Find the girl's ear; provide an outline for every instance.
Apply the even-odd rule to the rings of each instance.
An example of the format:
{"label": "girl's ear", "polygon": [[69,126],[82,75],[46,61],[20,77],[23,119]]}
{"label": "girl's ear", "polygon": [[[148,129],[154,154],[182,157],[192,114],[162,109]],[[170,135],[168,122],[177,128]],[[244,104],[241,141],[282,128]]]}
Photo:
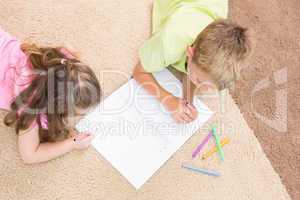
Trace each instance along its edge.
{"label": "girl's ear", "polygon": [[187,49],[187,55],[190,59],[191,58],[194,56],[194,48],[190,46],[188,46]]}

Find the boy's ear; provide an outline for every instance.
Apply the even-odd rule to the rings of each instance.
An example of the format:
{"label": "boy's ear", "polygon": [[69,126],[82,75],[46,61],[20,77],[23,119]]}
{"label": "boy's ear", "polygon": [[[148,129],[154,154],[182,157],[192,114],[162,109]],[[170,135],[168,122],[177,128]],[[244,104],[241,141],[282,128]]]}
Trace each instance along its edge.
{"label": "boy's ear", "polygon": [[191,58],[194,56],[194,48],[190,46],[188,46],[187,49],[187,55],[190,59]]}

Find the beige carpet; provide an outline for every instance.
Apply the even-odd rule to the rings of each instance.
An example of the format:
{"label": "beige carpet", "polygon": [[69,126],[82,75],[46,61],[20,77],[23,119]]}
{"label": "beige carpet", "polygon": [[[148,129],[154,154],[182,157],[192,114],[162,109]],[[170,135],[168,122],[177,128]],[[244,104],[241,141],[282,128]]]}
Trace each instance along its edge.
{"label": "beige carpet", "polygon": [[[223,128],[222,132],[227,134],[231,139],[231,144],[224,147],[225,155],[225,162],[219,163],[217,155],[205,161],[198,159],[191,161],[191,152],[208,131],[204,129],[201,130],[190,139],[138,192],[106,161],[92,148],[86,151],[70,153],[60,158],[47,163],[30,166],[23,165],[17,153],[16,137],[12,130],[1,125],[0,134],[0,200],[11,199],[15,200],[24,199],[113,199],[207,199],[267,199],[290,199],[278,176],[264,154],[257,140],[243,118],[238,108],[229,94],[225,93],[221,97],[205,96],[204,101],[218,113],[209,122],[216,122]],[[78,0],[44,1],[30,0],[24,1],[16,0],[0,1],[0,25],[5,29],[21,39],[29,38],[42,44],[70,44],[78,49],[82,54],[83,60],[90,64],[96,72],[101,81],[106,96],[123,84],[130,75],[137,58],[137,49],[149,34],[150,22],[151,1],[147,0],[126,1],[122,0]],[[180,168],[182,162],[217,170],[223,173],[221,177],[215,178],[193,173]],[[120,71],[123,73],[116,73],[112,71]],[[219,104],[221,98],[223,103]]]}

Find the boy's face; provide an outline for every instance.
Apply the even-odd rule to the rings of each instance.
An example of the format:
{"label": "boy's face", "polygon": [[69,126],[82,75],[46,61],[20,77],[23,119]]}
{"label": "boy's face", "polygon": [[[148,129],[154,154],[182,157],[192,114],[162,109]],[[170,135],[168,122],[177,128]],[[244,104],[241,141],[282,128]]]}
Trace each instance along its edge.
{"label": "boy's face", "polygon": [[188,47],[187,52],[188,61],[187,66],[188,77],[191,82],[195,85],[197,89],[203,90],[207,90],[210,88],[216,89],[216,86],[214,82],[209,73],[205,72],[201,67],[194,63],[192,59],[194,54],[194,50],[193,47]]}

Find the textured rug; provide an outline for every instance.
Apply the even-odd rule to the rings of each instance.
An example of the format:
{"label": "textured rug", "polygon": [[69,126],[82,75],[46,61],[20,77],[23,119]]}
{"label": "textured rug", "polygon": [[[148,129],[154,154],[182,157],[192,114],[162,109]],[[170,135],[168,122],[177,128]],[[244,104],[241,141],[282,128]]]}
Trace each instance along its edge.
{"label": "textured rug", "polygon": [[[177,151],[166,164],[162,166],[140,190],[136,190],[105,160],[92,148],[85,151],[74,151],[62,157],[46,163],[29,166],[22,163],[17,151],[16,137],[12,129],[5,127],[1,122],[0,137],[0,199],[81,199],[140,199],[248,199],[290,199],[283,185],[262,150],[252,131],[248,126],[235,103],[226,91],[220,95],[209,95],[203,96],[203,100],[216,114],[205,127],[200,130]],[[83,0],[40,1],[34,0],[23,1],[19,0],[0,1],[0,25],[6,30],[22,40],[26,39],[45,45],[68,45],[79,50],[82,55],[82,59],[96,71],[103,88],[105,97],[111,93],[127,81],[137,60],[137,49],[148,36],[150,31],[151,0],[124,1],[94,0],[87,1]],[[221,163],[216,155],[204,161],[200,159],[191,160],[191,152],[207,133],[207,126],[213,122],[221,126],[221,132],[231,138],[231,144],[224,146],[225,162]],[[189,163],[194,165],[219,171],[223,176],[216,178],[190,172],[181,168],[181,163]],[[3,120],[4,112],[0,112]],[[210,143],[207,148],[214,144]]]}

